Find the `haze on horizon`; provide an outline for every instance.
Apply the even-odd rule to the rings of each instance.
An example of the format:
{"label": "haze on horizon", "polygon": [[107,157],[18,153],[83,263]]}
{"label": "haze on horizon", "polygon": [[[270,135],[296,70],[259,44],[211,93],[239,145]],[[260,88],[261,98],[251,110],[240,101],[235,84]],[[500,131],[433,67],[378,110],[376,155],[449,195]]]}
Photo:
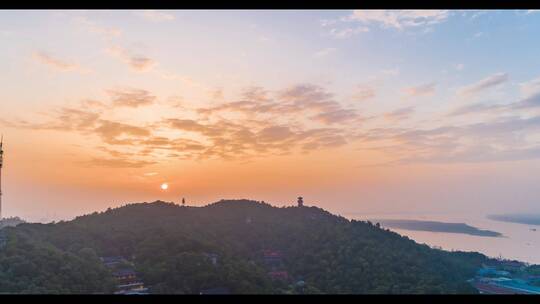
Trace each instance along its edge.
{"label": "haze on horizon", "polygon": [[189,205],[203,205],[225,198],[245,198],[266,201],[275,205],[292,205],[300,194],[308,205],[316,205],[332,212],[474,214],[517,213],[540,213],[540,74],[540,11],[327,11],[0,11],[0,131],[4,134],[5,162],[3,170],[3,214],[36,221],[64,219],[133,202],[163,200],[179,202],[183,196]]}

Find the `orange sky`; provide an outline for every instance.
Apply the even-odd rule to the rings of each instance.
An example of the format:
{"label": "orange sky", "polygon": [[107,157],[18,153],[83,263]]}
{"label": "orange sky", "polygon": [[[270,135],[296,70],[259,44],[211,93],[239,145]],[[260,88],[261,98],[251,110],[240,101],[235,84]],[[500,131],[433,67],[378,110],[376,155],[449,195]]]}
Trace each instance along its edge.
{"label": "orange sky", "polygon": [[[315,204],[334,212],[437,212],[448,213],[539,212],[537,184],[540,153],[540,87],[537,34],[538,14],[526,12],[510,15],[500,12],[478,14],[454,11],[395,11],[366,13],[361,11],[275,12],[155,11],[59,11],[37,12],[7,11],[0,13],[0,61],[5,71],[0,76],[0,130],[5,136],[5,164],[3,172],[4,215],[18,215],[31,220],[63,219],[131,202],[186,199],[192,205],[203,205],[224,198],[250,198],[278,205],[293,204],[298,195],[304,196],[307,204]],[[512,24],[521,35],[512,35],[497,26],[490,27],[477,22],[491,16],[503,24]],[[485,51],[513,45],[513,56]],[[496,38],[489,43],[507,43],[487,46],[481,39],[488,33]],[[162,183],[170,184],[165,192],[159,187]]]}

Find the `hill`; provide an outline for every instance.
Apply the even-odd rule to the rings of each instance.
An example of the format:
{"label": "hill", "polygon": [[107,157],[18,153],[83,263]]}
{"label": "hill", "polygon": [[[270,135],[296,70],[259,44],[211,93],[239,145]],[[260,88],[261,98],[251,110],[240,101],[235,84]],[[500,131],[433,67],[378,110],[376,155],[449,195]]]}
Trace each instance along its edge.
{"label": "hill", "polygon": [[430,248],[372,223],[345,219],[315,207],[274,207],[263,202],[243,200],[222,201],[202,207],[186,207],[164,202],[130,204],[122,207],[78,217],[71,221],[47,224],[33,224],[25,223],[2,229],[1,233],[5,241],[0,248],[0,293],[112,293],[116,288],[111,271],[101,262],[100,257],[123,257],[129,262],[151,293],[197,293],[218,288],[236,293],[476,293],[467,281],[488,258],[479,253],[451,252]]}
{"label": "hill", "polygon": [[0,221],[0,229],[4,228],[5,227],[9,227],[16,226],[20,224],[25,222],[25,221],[17,217],[12,217],[8,218],[1,218]]}

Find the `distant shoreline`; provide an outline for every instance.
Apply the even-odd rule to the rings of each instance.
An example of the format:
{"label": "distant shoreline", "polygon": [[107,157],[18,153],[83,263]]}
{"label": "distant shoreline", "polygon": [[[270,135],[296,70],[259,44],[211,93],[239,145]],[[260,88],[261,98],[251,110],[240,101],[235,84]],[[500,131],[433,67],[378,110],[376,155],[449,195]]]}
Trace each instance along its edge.
{"label": "distant shoreline", "polygon": [[501,233],[489,230],[482,230],[464,223],[452,223],[433,221],[414,220],[396,219],[371,219],[372,222],[379,222],[383,227],[417,231],[439,232],[448,233],[465,234],[469,235],[487,237],[504,237]]}
{"label": "distant shoreline", "polygon": [[488,215],[487,218],[491,220],[503,222],[515,223],[519,224],[540,226],[540,215],[534,215],[512,214],[500,214],[498,215]]}

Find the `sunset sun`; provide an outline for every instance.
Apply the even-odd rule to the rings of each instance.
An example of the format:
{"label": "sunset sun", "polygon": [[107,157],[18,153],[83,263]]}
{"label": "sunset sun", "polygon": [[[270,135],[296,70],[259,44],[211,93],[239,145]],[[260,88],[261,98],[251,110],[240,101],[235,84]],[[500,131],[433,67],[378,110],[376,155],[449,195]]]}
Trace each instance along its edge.
{"label": "sunset sun", "polygon": [[366,9],[364,1],[356,1],[353,9],[238,9],[158,9],[98,9],[0,10],[0,298],[14,294],[207,295],[246,294],[318,295],[327,294],[427,294],[540,294],[540,68],[540,9]]}

